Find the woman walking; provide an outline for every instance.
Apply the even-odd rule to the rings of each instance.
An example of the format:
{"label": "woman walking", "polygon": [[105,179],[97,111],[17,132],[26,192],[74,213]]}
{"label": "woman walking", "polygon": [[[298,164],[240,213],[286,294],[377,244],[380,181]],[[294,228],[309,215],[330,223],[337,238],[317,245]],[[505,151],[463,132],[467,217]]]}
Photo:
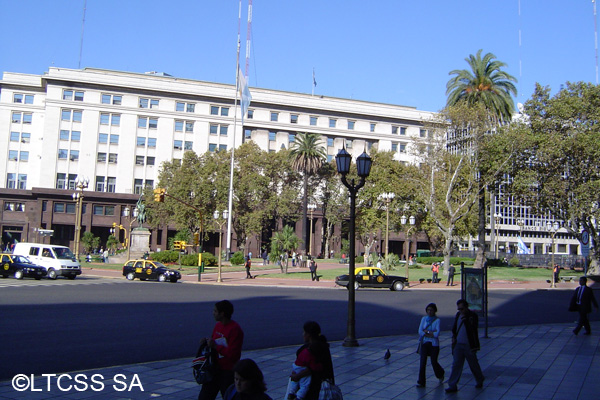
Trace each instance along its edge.
{"label": "woman walking", "polygon": [[427,363],[427,357],[431,357],[431,363],[436,377],[439,379],[440,383],[443,382],[445,372],[438,362],[439,348],[440,319],[436,316],[437,311],[437,307],[435,303],[429,303],[426,308],[427,315],[422,318],[419,327],[418,331],[420,338],[420,344],[419,348],[420,358],[420,366],[419,375],[417,383],[417,387],[425,387],[426,381],[426,376],[425,371]]}

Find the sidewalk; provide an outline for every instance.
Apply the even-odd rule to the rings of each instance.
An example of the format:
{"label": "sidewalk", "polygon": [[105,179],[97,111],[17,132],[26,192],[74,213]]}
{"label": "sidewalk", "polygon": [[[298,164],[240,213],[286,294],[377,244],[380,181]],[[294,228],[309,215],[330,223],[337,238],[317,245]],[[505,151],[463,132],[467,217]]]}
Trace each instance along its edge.
{"label": "sidewalk", "polygon": [[[600,322],[594,321],[592,325],[593,336],[572,335],[572,324],[522,326],[490,328],[488,338],[481,338],[482,351],[477,353],[486,379],[483,389],[476,389],[474,380],[466,364],[459,386],[459,393],[449,394],[444,393],[446,385],[439,384],[428,364],[426,389],[415,387],[419,366],[419,357],[415,352],[417,345],[417,335],[359,339],[360,347],[344,348],[340,342],[331,342],[331,349],[335,370],[336,382],[342,390],[345,400],[438,399],[493,399],[522,400],[575,399],[588,400],[599,399],[600,383],[598,372],[600,365]],[[60,391],[55,378],[50,379],[49,390],[46,378],[36,377],[34,386],[38,392],[27,391],[17,392],[9,382],[0,382],[0,399],[155,399],[196,399],[200,388],[193,379],[190,358],[83,371],[80,379],[88,384],[86,391],[76,391],[75,373],[71,373],[72,379],[62,378],[61,388],[70,390]],[[242,358],[253,358],[263,370],[269,394],[275,400],[283,399],[287,385],[287,381],[298,345],[292,346],[243,352]],[[440,362],[449,377],[452,360],[450,352],[450,334],[442,332]],[[391,351],[390,360],[382,359],[387,348]],[[103,378],[97,377],[92,380],[92,374],[100,374]]]}

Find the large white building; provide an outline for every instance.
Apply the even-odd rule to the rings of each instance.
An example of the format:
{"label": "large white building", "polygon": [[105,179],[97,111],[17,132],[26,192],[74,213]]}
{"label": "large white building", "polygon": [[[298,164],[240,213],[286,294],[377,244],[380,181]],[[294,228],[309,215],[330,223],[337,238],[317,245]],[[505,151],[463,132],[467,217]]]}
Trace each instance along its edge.
{"label": "large white building", "polygon": [[[412,138],[425,136],[423,121],[431,118],[432,113],[410,107],[255,88],[251,88],[252,101],[243,124],[239,109],[235,115],[235,87],[231,85],[183,79],[162,73],[133,73],[86,68],[79,70],[52,67],[43,76],[5,72],[0,83],[0,141],[6,150],[0,153],[0,193],[4,199],[1,218],[3,241],[7,240],[6,234],[19,240],[30,238],[39,229],[54,229],[54,241],[71,245],[74,235],[74,202],[70,200],[77,176],[88,177],[91,186],[86,190],[85,203],[92,209],[83,215],[83,227],[106,239],[113,222],[121,223],[125,207],[131,207],[144,187],[156,185],[161,162],[182,158],[185,151],[192,150],[201,153],[239,146],[244,141],[253,140],[264,150],[275,151],[290,146],[298,132],[315,132],[322,135],[328,158],[332,159],[343,146],[355,156],[374,146],[381,150],[393,150],[399,163],[412,161],[407,150]],[[152,247],[164,247],[168,230],[160,230],[153,235]]]}

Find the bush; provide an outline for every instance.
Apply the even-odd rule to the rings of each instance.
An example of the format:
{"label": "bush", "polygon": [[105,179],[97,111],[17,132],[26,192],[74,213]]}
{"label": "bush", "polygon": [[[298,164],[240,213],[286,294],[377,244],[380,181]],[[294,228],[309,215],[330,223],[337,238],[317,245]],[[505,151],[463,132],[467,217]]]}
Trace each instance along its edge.
{"label": "bush", "polygon": [[362,256],[357,256],[355,259],[355,264],[360,264],[364,263],[364,256],[360,255]]}
{"label": "bush", "polygon": [[179,258],[179,251],[166,250],[164,251],[153,253],[151,254],[150,259],[160,262],[164,264],[177,262]]}
{"label": "bush", "polygon": [[520,265],[520,261],[517,256],[513,256],[509,261],[509,265],[513,267],[518,267]]}
{"label": "bush", "polygon": [[[211,253],[207,252],[203,252],[202,255],[202,259],[206,267],[207,266],[216,266],[218,262],[218,258]],[[196,258],[197,260],[197,256],[196,254]]]}
{"label": "bush", "polygon": [[243,265],[245,261],[245,259],[243,253],[240,251],[238,251],[234,253],[234,254],[230,259],[230,263],[233,265]]}
{"label": "bush", "polygon": [[[417,263],[426,264],[431,264],[435,262],[442,262],[444,259],[444,257],[434,256],[429,257],[418,257],[416,260]],[[466,257],[450,257],[450,263],[460,267],[460,263],[463,262],[467,265],[472,265],[475,259]]]}

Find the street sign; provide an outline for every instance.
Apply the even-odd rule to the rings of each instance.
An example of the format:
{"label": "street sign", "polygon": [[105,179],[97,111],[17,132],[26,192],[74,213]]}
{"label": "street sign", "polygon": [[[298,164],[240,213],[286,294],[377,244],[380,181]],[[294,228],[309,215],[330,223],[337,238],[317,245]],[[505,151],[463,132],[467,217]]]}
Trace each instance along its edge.
{"label": "street sign", "polygon": [[581,252],[583,256],[587,258],[589,256],[590,246],[590,241],[589,232],[585,229],[583,229],[581,235],[580,244],[581,242]]}

